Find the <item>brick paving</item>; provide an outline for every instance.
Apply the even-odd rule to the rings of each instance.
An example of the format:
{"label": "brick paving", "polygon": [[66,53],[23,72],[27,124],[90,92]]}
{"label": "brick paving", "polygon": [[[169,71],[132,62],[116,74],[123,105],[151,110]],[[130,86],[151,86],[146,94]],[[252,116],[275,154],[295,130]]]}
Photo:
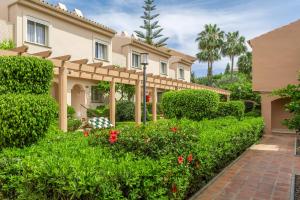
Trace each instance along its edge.
{"label": "brick paving", "polygon": [[239,160],[231,166],[210,185],[202,192],[193,199],[200,200],[289,200],[290,196],[292,173],[300,173],[300,157],[294,156],[294,147],[295,137],[291,135],[265,135],[259,144],[253,146],[241,156]]}

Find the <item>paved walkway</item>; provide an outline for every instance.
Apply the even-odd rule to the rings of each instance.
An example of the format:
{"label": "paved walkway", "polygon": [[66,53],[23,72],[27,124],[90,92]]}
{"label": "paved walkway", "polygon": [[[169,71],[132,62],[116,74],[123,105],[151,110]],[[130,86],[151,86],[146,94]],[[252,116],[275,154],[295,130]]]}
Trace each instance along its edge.
{"label": "paved walkway", "polygon": [[260,144],[252,146],[251,149],[244,153],[242,157],[235,163],[231,166],[220,176],[211,185],[195,198],[197,200],[265,200],[263,199],[272,200],[289,200],[290,198],[291,180],[293,172],[300,173],[300,157],[294,157],[294,136],[286,135],[270,135],[264,137],[260,143]]}

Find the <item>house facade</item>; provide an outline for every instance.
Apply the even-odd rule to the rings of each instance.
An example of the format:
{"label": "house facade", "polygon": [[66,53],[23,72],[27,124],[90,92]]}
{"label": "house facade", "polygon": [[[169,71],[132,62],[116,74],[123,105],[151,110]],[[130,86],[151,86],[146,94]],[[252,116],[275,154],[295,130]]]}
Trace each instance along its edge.
{"label": "house facade", "polygon": [[[147,69],[147,73],[186,81],[190,83],[191,66],[196,59],[195,58],[167,48],[157,48],[144,43],[133,37],[129,37],[123,34],[116,35],[116,32],[110,28],[85,18],[81,11],[77,9],[73,11],[68,10],[65,4],[52,5],[44,1],[36,0],[6,0],[0,2],[0,41],[6,39],[12,39],[18,47],[24,45],[29,47],[28,53],[33,54],[37,52],[51,51],[54,58],[63,55],[71,55],[71,61],[86,64],[100,63],[103,66],[115,65],[129,69],[141,70],[140,61],[140,53],[149,53],[149,65]],[[67,90],[67,103],[75,108],[77,117],[82,118],[86,118],[86,108],[94,108],[107,102],[97,87],[98,81],[86,79],[68,77]],[[55,77],[53,81],[52,94],[58,100],[58,77]]]}
{"label": "house facade", "polygon": [[289,84],[298,84],[298,76],[300,68],[300,40],[299,36],[300,32],[300,20],[274,30],[251,40],[249,42],[253,50],[253,90],[259,92],[261,96],[262,115],[264,118],[266,126],[264,131],[267,133],[288,133],[292,132],[285,127],[282,123],[283,120],[290,117],[290,113],[285,110],[284,105],[289,102],[289,99],[282,98],[272,95],[272,91],[285,87]]}

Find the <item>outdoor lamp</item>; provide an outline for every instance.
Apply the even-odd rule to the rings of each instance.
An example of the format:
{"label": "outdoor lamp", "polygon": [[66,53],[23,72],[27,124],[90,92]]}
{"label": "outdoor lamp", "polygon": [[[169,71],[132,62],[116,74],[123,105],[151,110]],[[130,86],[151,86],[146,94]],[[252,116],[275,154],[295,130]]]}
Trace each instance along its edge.
{"label": "outdoor lamp", "polygon": [[148,53],[141,53],[141,63],[143,66],[148,65]]}
{"label": "outdoor lamp", "polygon": [[141,65],[143,65],[143,123],[145,126],[146,122],[146,67],[148,64],[148,53],[141,53]]}

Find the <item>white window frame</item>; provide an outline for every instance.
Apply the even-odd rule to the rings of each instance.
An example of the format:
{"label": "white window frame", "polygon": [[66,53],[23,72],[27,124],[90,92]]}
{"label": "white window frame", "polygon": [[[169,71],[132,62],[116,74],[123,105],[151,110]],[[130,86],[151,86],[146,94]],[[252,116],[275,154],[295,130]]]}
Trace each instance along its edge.
{"label": "white window frame", "polygon": [[140,62],[139,64],[139,66],[137,67],[133,65],[133,54],[140,56],[140,60],[141,62],[141,53],[134,51],[132,51],[131,54],[131,67],[135,69],[142,69],[142,66]]}
{"label": "white window frame", "polygon": [[[168,62],[164,61],[160,61],[159,68],[160,74],[163,75],[167,76],[168,74]],[[161,65],[162,63],[166,64],[166,71],[164,74],[161,69],[162,69]]]}
{"label": "white window frame", "polygon": [[[106,41],[104,41],[100,39],[94,39],[93,44],[93,56],[95,60],[99,60],[108,62],[110,57],[110,43]],[[96,43],[97,43],[107,46],[107,58],[97,58],[96,55]]]}
{"label": "white window frame", "polygon": [[[183,80],[185,80],[185,71],[183,66],[179,66],[178,69],[178,79]],[[183,77],[181,77],[180,70],[183,70]]]}
{"label": "white window frame", "polygon": [[[24,28],[25,42],[41,46],[49,47],[50,41],[50,36],[51,24],[49,22],[30,16],[25,16],[24,19]],[[35,42],[29,41],[27,30],[28,25],[28,21],[32,21],[32,22],[41,24],[45,26],[46,27],[45,34],[45,44],[39,43],[36,42],[36,34],[35,37]]]}

